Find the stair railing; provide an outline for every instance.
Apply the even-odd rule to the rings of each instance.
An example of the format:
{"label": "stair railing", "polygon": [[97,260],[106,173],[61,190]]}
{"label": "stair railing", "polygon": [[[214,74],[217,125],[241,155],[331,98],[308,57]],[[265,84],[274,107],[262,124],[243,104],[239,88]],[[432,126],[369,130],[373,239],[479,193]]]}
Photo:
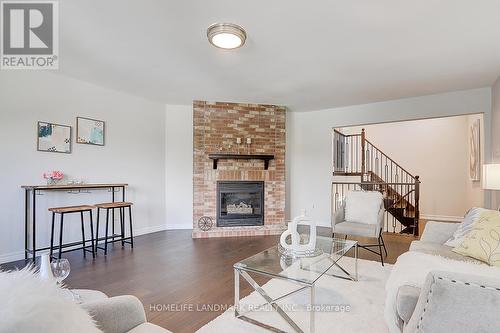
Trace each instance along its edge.
{"label": "stair railing", "polygon": [[[371,189],[380,190],[386,198],[386,210],[393,213],[392,226],[392,232],[402,232],[406,227],[406,231],[411,230],[413,234],[418,235],[420,183],[419,176],[414,176],[367,139],[365,129],[362,129],[361,134],[346,135],[335,129],[333,137],[333,175],[361,176],[361,183],[333,183],[333,187],[343,184],[349,184],[360,189]],[[413,227],[403,226],[396,231],[398,222],[408,223],[408,218],[413,218]],[[405,206],[404,216],[397,216],[400,208],[395,205]],[[336,201],[335,196],[339,192],[333,192],[332,186],[332,200]],[[337,205],[332,204],[332,212]],[[386,231],[390,232],[391,228],[387,227]],[[392,220],[387,217],[386,221]]]}
{"label": "stair railing", "polygon": [[365,150],[360,148],[364,141],[361,134],[347,135],[335,130],[334,131],[332,147],[333,145],[333,160],[334,174],[338,175],[347,174],[362,174],[362,165],[364,164],[363,151]]}

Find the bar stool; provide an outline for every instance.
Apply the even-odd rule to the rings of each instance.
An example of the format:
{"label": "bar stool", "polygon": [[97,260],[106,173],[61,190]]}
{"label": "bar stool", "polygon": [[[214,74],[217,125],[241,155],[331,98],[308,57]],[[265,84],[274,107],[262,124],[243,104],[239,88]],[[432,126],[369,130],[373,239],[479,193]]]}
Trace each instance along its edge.
{"label": "bar stool", "polygon": [[[107,255],[107,247],[109,242],[115,243],[113,242],[121,241],[123,247],[125,243],[129,243],[133,249],[133,235],[132,218],[131,207],[133,204],[129,202],[113,202],[111,203],[106,203],[96,204],[95,206],[97,209],[97,219],[96,242],[95,246],[97,253],[97,249],[103,250],[105,255]],[[120,221],[121,233],[119,234],[108,235],[110,209],[112,212],[116,209],[119,209]],[[101,208],[106,210],[106,221],[105,234],[104,241],[105,239],[104,248],[98,246],[99,234],[100,212]],[[130,236],[125,238],[125,209],[128,208],[129,218]],[[112,222],[114,227],[114,219]],[[109,238],[113,238],[110,242]]]}
{"label": "bar stool", "polygon": [[[82,244],[81,250],[82,248],[83,252],[85,258],[86,256],[86,252],[91,252],[94,259],[95,257],[94,236],[92,210],[95,207],[91,205],[82,205],[80,206],[71,206],[50,208],[48,209],[52,214],[51,236],[50,247],[50,257],[52,258],[53,254],[54,244],[54,236],[55,218],[56,214],[60,214],[60,223],[59,246],[59,252],[58,257],[60,260],[63,250],[62,252],[63,247],[68,247]],[[80,213],[81,219],[82,242],[71,243],[63,245],[63,223],[65,214],[71,214],[74,213]],[[84,221],[84,212],[88,212],[90,217],[91,245],[87,247],[86,243]],[[68,252],[81,249],[77,248],[63,252]],[[88,249],[90,246],[90,250]]]}

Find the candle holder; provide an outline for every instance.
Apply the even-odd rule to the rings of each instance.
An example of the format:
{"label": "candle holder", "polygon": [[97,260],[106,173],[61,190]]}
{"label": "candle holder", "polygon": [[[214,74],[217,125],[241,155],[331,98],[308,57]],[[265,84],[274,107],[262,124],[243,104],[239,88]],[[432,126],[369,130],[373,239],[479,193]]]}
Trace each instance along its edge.
{"label": "candle holder", "polygon": [[246,140],[247,148],[247,154],[250,154],[250,146],[252,141],[251,138],[247,138]]}
{"label": "candle holder", "polygon": [[241,142],[241,138],[236,138],[237,150],[237,154],[240,154],[240,148]]}

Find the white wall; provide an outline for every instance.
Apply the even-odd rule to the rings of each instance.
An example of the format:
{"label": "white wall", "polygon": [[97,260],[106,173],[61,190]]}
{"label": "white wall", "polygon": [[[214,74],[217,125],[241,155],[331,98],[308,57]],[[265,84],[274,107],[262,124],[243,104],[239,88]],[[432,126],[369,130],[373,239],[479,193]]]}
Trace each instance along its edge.
{"label": "white wall", "polygon": [[[491,112],[491,88],[482,88],[420,97],[403,99],[384,102],[299,113],[289,113],[287,148],[288,161],[287,172],[287,193],[290,197],[287,212],[289,217],[300,213],[300,208],[306,208],[312,217],[323,225],[330,225],[331,152],[331,129],[336,127],[405,120],[410,120],[476,113],[484,113],[485,124],[489,124]],[[490,129],[485,127],[485,154],[490,154]]]}
{"label": "white wall", "polygon": [[[491,128],[491,134],[492,132],[491,141],[491,154],[490,158],[492,163],[500,163],[500,76],[493,85],[492,88],[492,105]],[[486,191],[492,194],[491,202],[491,206],[495,208],[500,207],[500,195],[499,191]]]}
{"label": "white wall", "polygon": [[[364,127],[367,139],[411,173],[420,176],[421,184],[420,206],[422,218],[459,219],[470,207],[478,205],[482,206],[483,200],[483,193],[480,182],[471,182],[469,174],[469,128],[473,120],[478,119],[482,120],[482,114],[470,115],[368,125],[343,128],[343,132],[347,134],[359,134]],[[485,146],[483,140],[481,138],[481,146]],[[481,125],[481,135],[483,130]]]}
{"label": "white wall", "polygon": [[168,229],[192,229],[193,225],[192,213],[193,211],[193,110],[191,105],[167,105],[165,110],[166,116],[166,218]]}
{"label": "white wall", "polygon": [[[0,171],[0,261],[8,261],[23,257],[24,242],[23,193],[20,186],[26,184],[40,184],[44,182],[41,176],[45,170],[61,170],[71,178],[83,179],[87,182],[126,182],[130,184],[127,199],[135,203],[133,208],[135,232],[139,234],[165,229],[165,109],[164,105],[47,72],[25,71],[1,71],[0,76],[0,153],[1,158]],[[46,209],[50,206],[101,202],[110,200],[110,194],[105,191],[95,191],[91,194],[48,193],[38,197],[37,231],[41,243],[46,245],[49,239],[50,216]],[[36,124],[38,120],[73,125],[73,152],[69,154],[36,152]],[[85,116],[106,121],[106,145],[102,147],[74,144],[76,116]],[[79,239],[79,224],[67,218],[65,235],[68,240]]]}

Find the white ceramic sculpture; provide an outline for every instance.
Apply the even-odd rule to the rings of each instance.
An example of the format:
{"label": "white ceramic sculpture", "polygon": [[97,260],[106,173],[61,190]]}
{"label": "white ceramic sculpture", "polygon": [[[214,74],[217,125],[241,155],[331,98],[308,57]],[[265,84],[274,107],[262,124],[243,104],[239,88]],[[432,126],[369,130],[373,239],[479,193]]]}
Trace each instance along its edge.
{"label": "white ceramic sculpture", "polygon": [[[311,251],[315,250],[316,244],[316,222],[310,218],[306,216],[305,210],[301,210],[301,215],[294,218],[293,221],[288,224],[288,229],[281,234],[280,241],[281,245],[284,249],[294,251]],[[310,227],[310,231],[309,242],[306,244],[300,244],[300,235],[298,232],[298,224],[303,225],[307,225]],[[291,243],[287,243],[287,237],[291,235]]]}

